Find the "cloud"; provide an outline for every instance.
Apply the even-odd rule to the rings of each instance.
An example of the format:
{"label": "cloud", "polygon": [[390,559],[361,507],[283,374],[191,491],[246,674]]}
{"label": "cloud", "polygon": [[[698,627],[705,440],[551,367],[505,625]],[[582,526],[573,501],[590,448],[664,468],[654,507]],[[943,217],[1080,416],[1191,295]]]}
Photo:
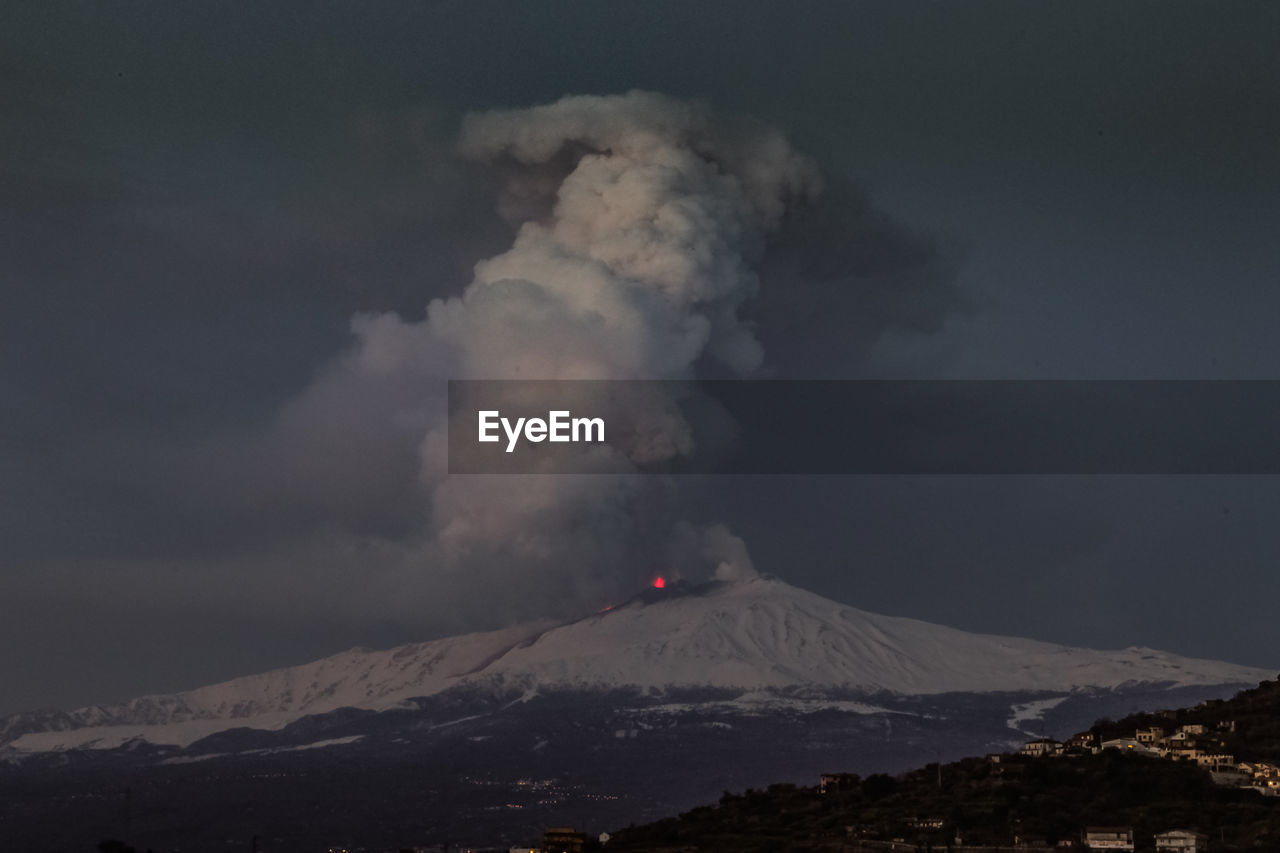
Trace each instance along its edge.
{"label": "cloud", "polygon": [[940,238],[903,224],[874,206],[865,192],[847,179],[829,180],[823,194],[812,203],[791,208],[772,238],[759,270],[762,283],[759,298],[749,307],[776,372],[785,375],[802,374],[810,378],[849,378],[888,332],[929,335],[939,332],[948,319],[973,308],[957,281],[957,270],[967,251],[957,240]]}

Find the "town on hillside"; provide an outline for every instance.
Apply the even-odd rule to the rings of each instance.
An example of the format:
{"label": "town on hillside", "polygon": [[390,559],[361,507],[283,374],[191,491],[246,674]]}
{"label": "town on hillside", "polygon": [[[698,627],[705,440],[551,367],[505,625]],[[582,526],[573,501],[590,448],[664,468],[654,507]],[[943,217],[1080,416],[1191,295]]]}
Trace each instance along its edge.
{"label": "town on hillside", "polygon": [[[1064,742],[1048,738],[1033,739],[1022,745],[1021,754],[1030,757],[1067,757],[1097,753],[1111,749],[1168,760],[1193,762],[1209,771],[1214,782],[1220,785],[1253,789],[1264,796],[1280,797],[1280,765],[1261,760],[1241,761],[1228,750],[1226,735],[1235,732],[1235,720],[1221,720],[1212,727],[1199,723],[1163,726],[1158,724],[1136,729],[1128,736],[1103,740],[1092,730],[1076,734]],[[990,755],[989,760],[999,762],[1000,755]]]}
{"label": "town on hillside", "polygon": [[951,853],[997,853],[1032,849],[1162,851],[1193,853],[1256,850],[1280,851],[1280,679],[1269,679],[1232,697],[1175,710],[1136,713],[1117,721],[1105,719],[1064,741],[1038,737],[1011,751],[930,764],[907,773],[862,775],[849,772],[821,774],[813,788],[781,783],[737,794],[726,792],[717,805],[695,808],[679,816],[616,831],[607,848],[618,853],[684,853],[697,850],[736,850],[752,853],[847,853],[854,851],[947,851]]}

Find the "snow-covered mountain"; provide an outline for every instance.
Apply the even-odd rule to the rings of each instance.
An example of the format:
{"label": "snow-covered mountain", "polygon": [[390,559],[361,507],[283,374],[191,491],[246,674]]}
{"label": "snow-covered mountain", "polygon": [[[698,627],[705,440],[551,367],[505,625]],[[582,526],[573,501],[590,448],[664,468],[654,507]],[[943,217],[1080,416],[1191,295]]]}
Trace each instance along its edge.
{"label": "snow-covered mountain", "polygon": [[157,744],[185,745],[213,733],[237,727],[274,730],[306,716],[347,708],[383,710],[460,686],[521,690],[638,688],[649,690],[707,687],[748,691],[849,691],[906,695],[1056,691],[1153,685],[1180,687],[1254,683],[1274,676],[1270,671],[1137,648],[1097,651],[1029,640],[970,633],[912,619],[871,614],[823,598],[770,578],[685,589],[652,590],[624,605],[570,623],[531,623],[492,632],[464,635],[382,651],[353,650],[301,666],[277,670],[180,693],[144,697],[116,705],[18,715],[0,721],[0,741],[21,752],[38,752],[80,747],[115,747],[139,738]]}

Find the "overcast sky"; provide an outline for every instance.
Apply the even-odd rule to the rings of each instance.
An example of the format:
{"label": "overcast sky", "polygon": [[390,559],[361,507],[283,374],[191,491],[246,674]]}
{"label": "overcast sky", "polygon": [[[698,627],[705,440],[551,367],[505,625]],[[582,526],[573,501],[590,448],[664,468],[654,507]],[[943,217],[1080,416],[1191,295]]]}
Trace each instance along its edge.
{"label": "overcast sky", "polygon": [[[780,131],[822,171],[825,199],[785,228],[761,264],[762,293],[742,310],[756,323],[768,375],[783,377],[1280,379],[1280,50],[1280,8],[1268,3],[541,3],[420,1],[358,4],[39,3],[5,12],[0,44],[0,712],[111,701],[298,663],[357,645],[381,647],[553,612],[575,598],[553,578],[519,578],[513,589],[546,589],[543,597],[501,598],[403,555],[424,517],[416,451],[376,418],[388,389],[350,391],[291,433],[353,351],[352,316],[394,313],[415,324],[431,299],[461,293],[477,261],[505,251],[516,232],[498,207],[507,173],[455,154],[463,114],[643,89],[706,102],[719,114],[748,115]],[[724,523],[745,539],[756,569],[858,607],[984,631],[1099,647],[1143,646],[1280,668],[1280,482],[1273,478],[791,478],[689,481],[675,501],[690,520]]]}

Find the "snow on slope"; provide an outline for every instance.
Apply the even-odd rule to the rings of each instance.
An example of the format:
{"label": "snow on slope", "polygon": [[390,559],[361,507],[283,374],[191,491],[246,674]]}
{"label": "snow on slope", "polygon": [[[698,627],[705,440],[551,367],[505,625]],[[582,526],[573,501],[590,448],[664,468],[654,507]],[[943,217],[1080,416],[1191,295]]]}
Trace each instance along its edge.
{"label": "snow on slope", "polygon": [[596,689],[629,686],[655,689],[705,686],[754,690],[805,687],[925,694],[951,692],[1052,691],[1166,682],[1173,686],[1254,683],[1274,676],[1270,671],[1134,648],[1102,652],[1021,639],[969,633],[912,619],[869,614],[773,580],[763,579],[660,594],[655,590],[621,607],[567,624],[534,623],[374,652],[354,650],[305,665],[247,677],[178,694],[145,697],[115,706],[84,708],[59,717],[58,730],[30,731],[39,725],[21,716],[0,722],[0,741],[27,752],[87,746],[113,747],[140,737],[152,742],[185,745],[216,730],[240,726],[275,730],[300,717],[344,707],[383,709],[462,684]]}
{"label": "snow on slope", "polygon": [[432,695],[463,681],[470,674],[481,671],[497,657],[555,625],[544,621],[491,632],[471,634],[377,652],[355,649],[311,663],[240,678],[176,694],[145,696],[118,705],[85,707],[66,714],[51,711],[17,715],[0,721],[0,745],[9,740],[12,747],[33,752],[76,747],[115,748],[139,737],[156,744],[184,746],[216,732],[239,726],[275,731],[304,716],[349,707],[378,710],[392,707],[411,697]]}
{"label": "snow on slope", "polygon": [[529,644],[512,650],[485,670],[485,674],[533,678],[536,683],[591,687],[629,684],[650,687],[710,685],[749,688],[816,685],[917,694],[1114,687],[1133,682],[1171,682],[1179,686],[1254,682],[1274,676],[1270,671],[1182,657],[1142,648],[1100,652],[1029,640],[969,633],[908,618],[876,615],[848,607],[773,579],[761,579],[717,586],[705,595],[684,595],[648,607],[634,604],[546,632]]}

